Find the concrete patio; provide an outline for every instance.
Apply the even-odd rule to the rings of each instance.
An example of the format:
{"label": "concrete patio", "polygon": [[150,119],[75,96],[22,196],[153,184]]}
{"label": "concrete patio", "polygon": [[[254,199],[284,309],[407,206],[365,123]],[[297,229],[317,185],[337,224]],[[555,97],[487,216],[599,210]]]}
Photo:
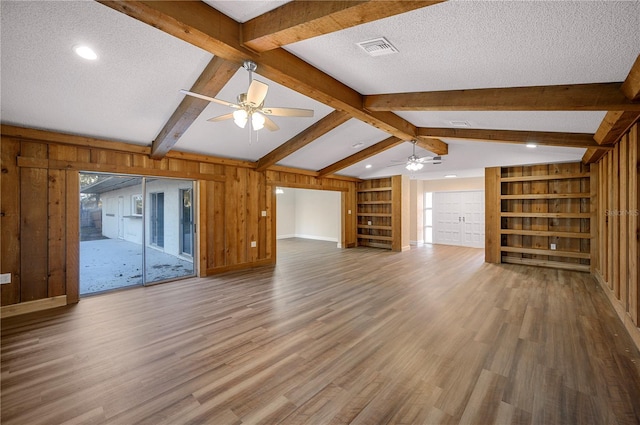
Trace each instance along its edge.
{"label": "concrete patio", "polygon": [[[84,241],[80,243],[80,294],[85,295],[130,286],[142,285],[143,281],[142,252],[142,246],[131,242],[117,239],[102,239],[98,240]],[[193,263],[182,258],[167,254],[153,248],[147,248],[147,258],[146,262],[147,274],[147,283],[193,275]]]}

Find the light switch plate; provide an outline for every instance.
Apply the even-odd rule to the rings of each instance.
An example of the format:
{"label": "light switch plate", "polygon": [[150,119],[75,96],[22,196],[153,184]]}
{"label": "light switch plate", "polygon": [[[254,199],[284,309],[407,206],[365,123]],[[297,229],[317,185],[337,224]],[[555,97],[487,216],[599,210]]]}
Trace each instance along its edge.
{"label": "light switch plate", "polygon": [[256,246],[257,248],[257,242],[255,241],[251,241],[251,247],[255,248]]}
{"label": "light switch plate", "polygon": [[262,217],[266,217],[267,215],[267,211],[261,211],[261,215]]}
{"label": "light switch plate", "polygon": [[0,274],[0,284],[10,284],[11,282],[11,273],[2,273],[4,274]]}

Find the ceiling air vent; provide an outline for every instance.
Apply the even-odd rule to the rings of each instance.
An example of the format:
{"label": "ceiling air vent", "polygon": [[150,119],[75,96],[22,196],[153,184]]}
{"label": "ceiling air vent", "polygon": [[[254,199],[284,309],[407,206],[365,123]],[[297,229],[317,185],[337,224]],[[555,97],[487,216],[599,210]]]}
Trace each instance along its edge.
{"label": "ceiling air vent", "polygon": [[375,39],[358,43],[356,44],[371,56],[381,56],[396,53],[398,53],[398,51],[386,38],[383,37]]}

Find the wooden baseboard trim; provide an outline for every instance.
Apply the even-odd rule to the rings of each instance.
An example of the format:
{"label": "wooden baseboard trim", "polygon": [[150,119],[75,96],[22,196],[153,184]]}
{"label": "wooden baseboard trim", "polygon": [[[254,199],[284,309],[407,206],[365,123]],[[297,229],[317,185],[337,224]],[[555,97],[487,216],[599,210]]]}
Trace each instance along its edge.
{"label": "wooden baseboard trim", "polygon": [[634,343],[639,351],[640,349],[640,328],[636,327],[636,326],[632,319],[615,297],[614,292],[610,289],[597,269],[593,275],[607,297]]}
{"label": "wooden baseboard trim", "polygon": [[37,300],[15,304],[3,306],[0,309],[0,317],[2,319],[14,316],[63,306],[67,305],[67,296],[65,295],[60,296]]}

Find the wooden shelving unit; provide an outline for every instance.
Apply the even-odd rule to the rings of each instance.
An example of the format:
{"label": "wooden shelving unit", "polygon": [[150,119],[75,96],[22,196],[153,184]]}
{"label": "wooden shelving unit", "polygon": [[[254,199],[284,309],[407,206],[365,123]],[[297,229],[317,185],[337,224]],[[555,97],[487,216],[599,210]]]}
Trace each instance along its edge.
{"label": "wooden shelving unit", "polygon": [[486,170],[486,197],[486,258],[488,262],[524,264],[590,272],[591,219],[592,215],[590,177],[588,166],[578,163],[566,163],[517,167],[491,168]]}
{"label": "wooden shelving unit", "polygon": [[401,175],[392,177],[369,180],[359,183],[357,195],[357,235],[358,245],[389,249],[396,251],[402,250],[401,229],[401,206],[402,188]]}

